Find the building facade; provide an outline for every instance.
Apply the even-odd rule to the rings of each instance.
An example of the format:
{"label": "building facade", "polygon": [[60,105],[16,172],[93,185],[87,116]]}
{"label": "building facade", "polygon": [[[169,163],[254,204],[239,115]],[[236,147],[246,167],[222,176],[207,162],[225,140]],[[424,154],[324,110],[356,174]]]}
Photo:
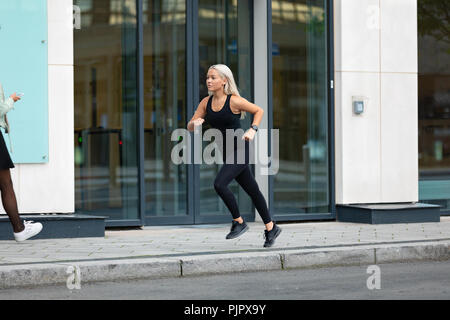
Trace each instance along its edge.
{"label": "building facade", "polygon": [[[449,39],[438,2],[418,0],[113,0],[25,0],[1,5],[0,36],[2,40],[21,38],[28,50],[16,48],[2,58],[2,82],[7,92],[26,87],[25,97],[12,113],[15,168],[12,172],[21,213],[78,213],[107,217],[107,226],[126,226],[215,223],[228,222],[231,216],[212,184],[220,164],[175,164],[171,159],[173,148],[182,138],[172,136],[176,129],[185,128],[202,98],[206,96],[205,76],[210,64],[225,63],[232,69],[242,96],[265,110],[260,128],[269,130],[257,134],[258,146],[269,156],[278,156],[277,174],[262,174],[264,165],[257,163],[253,166],[254,173],[276,221],[337,220],[337,206],[351,204],[398,204],[424,202],[440,204],[442,214],[448,213],[450,206],[450,126]],[[259,219],[249,197],[235,181],[230,186],[236,196],[242,215],[248,220]],[[27,70],[13,68],[15,60],[28,62]],[[240,123],[245,130],[252,122],[250,114]],[[270,135],[272,129],[278,129],[277,140]]]}

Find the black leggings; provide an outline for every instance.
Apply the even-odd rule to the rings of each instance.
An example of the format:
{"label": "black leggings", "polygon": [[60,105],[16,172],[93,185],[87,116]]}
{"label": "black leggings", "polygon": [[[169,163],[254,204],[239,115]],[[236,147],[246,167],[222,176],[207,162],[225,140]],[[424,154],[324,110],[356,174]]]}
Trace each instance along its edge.
{"label": "black leggings", "polygon": [[248,144],[247,145],[246,152],[246,163],[238,164],[236,160],[234,164],[226,164],[225,160],[214,181],[214,188],[232,214],[233,219],[237,219],[241,216],[239,210],[237,202],[232,191],[227,187],[234,178],[238,183],[251,198],[265,225],[266,224],[272,221],[265,199],[260,190],[257,183],[250,170],[248,162]]}
{"label": "black leggings", "polygon": [[23,230],[24,226],[18,212],[18,207],[9,169],[0,170],[0,188],[1,196],[3,207],[9,217],[11,223],[13,228],[13,231],[17,233]]}

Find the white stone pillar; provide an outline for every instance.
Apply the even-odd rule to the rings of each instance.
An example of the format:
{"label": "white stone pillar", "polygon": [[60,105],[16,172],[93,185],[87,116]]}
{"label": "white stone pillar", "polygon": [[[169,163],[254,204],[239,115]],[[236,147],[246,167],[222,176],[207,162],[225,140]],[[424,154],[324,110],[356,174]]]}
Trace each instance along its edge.
{"label": "white stone pillar", "polygon": [[[335,90],[336,204],[367,203],[393,203],[418,201],[418,145],[417,72],[417,0],[334,0],[335,56]],[[365,96],[368,103],[363,114],[359,115],[354,114],[352,108],[352,96]]]}
{"label": "white stone pillar", "polygon": [[48,28],[48,88],[49,140],[49,162],[44,164],[17,164],[18,178],[16,189],[19,194],[19,209],[21,213],[74,213],[74,108],[73,47],[73,7],[72,0],[47,0]]}

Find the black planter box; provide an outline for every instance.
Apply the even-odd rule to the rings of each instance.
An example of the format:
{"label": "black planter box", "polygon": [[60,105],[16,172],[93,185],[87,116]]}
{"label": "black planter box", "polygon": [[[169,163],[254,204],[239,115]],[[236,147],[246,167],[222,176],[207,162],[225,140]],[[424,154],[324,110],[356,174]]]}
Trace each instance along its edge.
{"label": "black planter box", "polygon": [[440,206],[422,203],[397,203],[393,204],[372,204],[336,205],[337,217],[337,221],[373,224],[411,223],[432,222],[440,222]]}
{"label": "black planter box", "polygon": [[[29,240],[38,239],[73,238],[94,237],[104,237],[105,231],[105,217],[74,214],[73,215],[61,214],[51,215],[53,214],[39,214],[31,215],[21,214],[20,217],[25,220],[43,223],[43,229],[39,234]],[[0,215],[0,240],[14,240],[13,231],[11,224],[7,215]]]}

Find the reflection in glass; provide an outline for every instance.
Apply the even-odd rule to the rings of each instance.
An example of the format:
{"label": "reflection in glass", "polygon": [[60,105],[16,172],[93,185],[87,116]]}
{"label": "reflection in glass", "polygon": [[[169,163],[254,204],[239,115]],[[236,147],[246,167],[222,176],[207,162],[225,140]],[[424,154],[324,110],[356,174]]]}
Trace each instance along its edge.
{"label": "reflection in glass", "polygon": [[[200,100],[207,96],[206,79],[207,69],[214,64],[226,64],[232,71],[238,86],[241,95],[252,102],[251,81],[251,62],[250,47],[251,21],[250,0],[199,0],[198,14],[200,79]],[[212,186],[221,164],[201,164],[200,169],[200,215],[223,215],[227,218],[231,216],[225,205]],[[242,215],[251,215],[252,205],[250,198],[239,186],[235,180],[228,186],[234,193]],[[251,115],[247,114],[245,119],[241,120],[241,125],[244,130],[250,126]],[[207,141],[203,143],[203,149],[211,142]],[[205,124],[204,130],[211,128]]]}
{"label": "reflection in glass", "polygon": [[111,220],[138,219],[137,122],[136,35],[136,4],[134,0],[99,0],[91,1],[75,0],[74,4],[81,8],[81,29],[74,31],[75,120],[75,167],[76,211],[106,216]]}
{"label": "reflection in glass", "polygon": [[187,165],[175,165],[171,160],[172,147],[179,142],[171,142],[171,133],[178,128],[185,128],[186,120],[186,34],[186,0],[145,0],[144,5],[144,115],[145,155],[145,200],[147,217],[155,217],[186,216],[188,212],[187,207]]}
{"label": "reflection in glass", "polygon": [[275,215],[310,213],[330,213],[329,200],[328,142],[327,83],[327,67],[326,1],[296,0],[272,0],[272,28],[273,116],[273,129],[279,129],[279,170],[273,181],[274,205]]}
{"label": "reflection in glass", "polygon": [[450,10],[450,3],[446,1],[430,1],[418,0],[418,50],[418,65],[419,69],[418,82],[419,96],[418,100],[419,122],[419,172],[420,176],[419,187],[419,197],[422,202],[434,203],[442,206],[441,211],[450,213],[450,36],[448,28],[450,24],[450,18],[448,14]]}

